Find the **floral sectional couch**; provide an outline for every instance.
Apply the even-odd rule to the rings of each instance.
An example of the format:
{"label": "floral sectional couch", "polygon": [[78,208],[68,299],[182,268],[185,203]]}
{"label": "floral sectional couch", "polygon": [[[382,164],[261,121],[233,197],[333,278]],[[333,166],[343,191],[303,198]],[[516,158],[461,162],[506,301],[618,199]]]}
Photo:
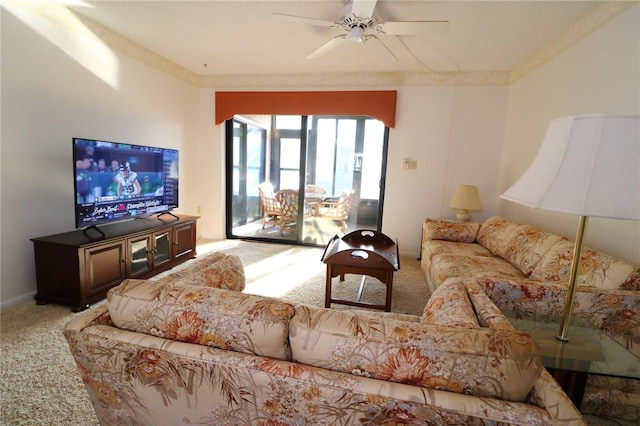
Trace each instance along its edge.
{"label": "floral sectional couch", "polygon": [[[566,238],[526,225],[520,224],[499,216],[494,216],[481,223],[424,219],[421,254],[421,264],[430,288],[435,289],[450,279],[465,279],[477,283],[500,310],[544,313],[559,319],[562,315],[573,255],[574,243]],[[585,318],[613,338],[630,351],[640,357],[640,267],[588,248],[583,249],[573,311],[573,315]],[[640,423],[640,380],[621,379],[590,375],[581,408],[582,412]]]}
{"label": "floral sectional couch", "polygon": [[358,310],[336,310],[288,303],[281,300],[242,293],[244,282],[239,259],[213,253],[195,261],[187,268],[157,280],[127,280],[109,291],[107,303],[82,313],[65,326],[64,333],[101,424],[190,424],[274,426],[285,425],[377,425],[381,424],[550,425],[584,425],[581,415],[545,369],[530,335],[514,330],[477,284],[453,281],[442,286],[433,294],[422,316]]}

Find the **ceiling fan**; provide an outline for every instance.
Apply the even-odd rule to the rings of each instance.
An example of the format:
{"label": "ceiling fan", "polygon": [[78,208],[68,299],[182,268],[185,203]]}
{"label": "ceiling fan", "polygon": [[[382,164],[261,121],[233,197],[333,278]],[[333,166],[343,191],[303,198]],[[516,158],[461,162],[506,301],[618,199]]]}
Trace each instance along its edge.
{"label": "ceiling fan", "polygon": [[438,35],[448,33],[449,21],[409,21],[387,22],[377,20],[372,16],[378,0],[352,0],[342,8],[338,20],[334,22],[305,17],[276,13],[275,17],[282,20],[331,28],[343,31],[343,33],[331,39],[307,56],[306,59],[315,59],[323,55],[347,41],[374,46],[377,54],[383,55],[389,60],[398,61],[397,56],[380,40],[379,36],[404,36],[408,35],[421,36]]}

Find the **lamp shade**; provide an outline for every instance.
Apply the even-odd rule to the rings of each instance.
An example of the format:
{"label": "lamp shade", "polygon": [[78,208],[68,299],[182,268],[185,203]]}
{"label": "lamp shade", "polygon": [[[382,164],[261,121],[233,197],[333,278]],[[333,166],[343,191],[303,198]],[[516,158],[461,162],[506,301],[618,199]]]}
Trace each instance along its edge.
{"label": "lamp shade", "polygon": [[544,140],[533,162],[516,183],[499,197],[534,208],[584,216],[607,217],[621,219],[640,220],[640,115],[600,115],[569,116],[550,121]]}
{"label": "lamp shade", "polygon": [[456,190],[452,199],[448,207],[455,209],[476,210],[480,210],[482,207],[477,187],[474,185],[459,185]]}

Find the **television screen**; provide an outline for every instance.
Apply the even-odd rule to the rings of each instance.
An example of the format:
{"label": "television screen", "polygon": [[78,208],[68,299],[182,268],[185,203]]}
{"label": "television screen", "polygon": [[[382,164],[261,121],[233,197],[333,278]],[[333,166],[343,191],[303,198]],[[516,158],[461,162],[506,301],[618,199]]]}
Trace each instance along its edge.
{"label": "television screen", "polygon": [[87,139],[73,138],[73,154],[75,178],[75,213],[76,227],[81,228],[99,224],[165,212],[178,207],[178,150]]}

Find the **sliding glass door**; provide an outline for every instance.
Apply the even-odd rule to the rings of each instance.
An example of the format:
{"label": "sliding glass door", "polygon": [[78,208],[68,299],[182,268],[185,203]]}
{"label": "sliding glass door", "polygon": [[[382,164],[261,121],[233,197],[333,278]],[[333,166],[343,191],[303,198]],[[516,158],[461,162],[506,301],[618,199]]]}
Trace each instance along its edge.
{"label": "sliding glass door", "polygon": [[260,218],[260,210],[258,188],[259,183],[264,179],[265,169],[266,130],[256,125],[238,120],[232,120],[231,157],[231,181],[230,196],[231,213],[230,217],[232,228],[252,223]]}
{"label": "sliding glass door", "polygon": [[[227,171],[232,177],[233,186],[227,189],[233,208],[233,221],[227,220],[227,235],[231,238],[262,239],[323,246],[336,234],[342,235],[356,229],[371,229],[380,230],[382,213],[388,130],[382,122],[366,117],[273,116],[268,120],[262,117],[260,123],[270,123],[260,165],[242,159],[251,151],[248,144],[245,155],[242,146],[242,126],[233,124],[233,139],[227,135],[227,148],[232,148],[227,158]],[[271,210],[274,205],[280,209],[280,214]],[[245,213],[241,221],[236,210]],[[259,211],[251,210],[257,203]],[[257,195],[257,202],[251,199]],[[233,119],[234,124],[241,120]]]}

